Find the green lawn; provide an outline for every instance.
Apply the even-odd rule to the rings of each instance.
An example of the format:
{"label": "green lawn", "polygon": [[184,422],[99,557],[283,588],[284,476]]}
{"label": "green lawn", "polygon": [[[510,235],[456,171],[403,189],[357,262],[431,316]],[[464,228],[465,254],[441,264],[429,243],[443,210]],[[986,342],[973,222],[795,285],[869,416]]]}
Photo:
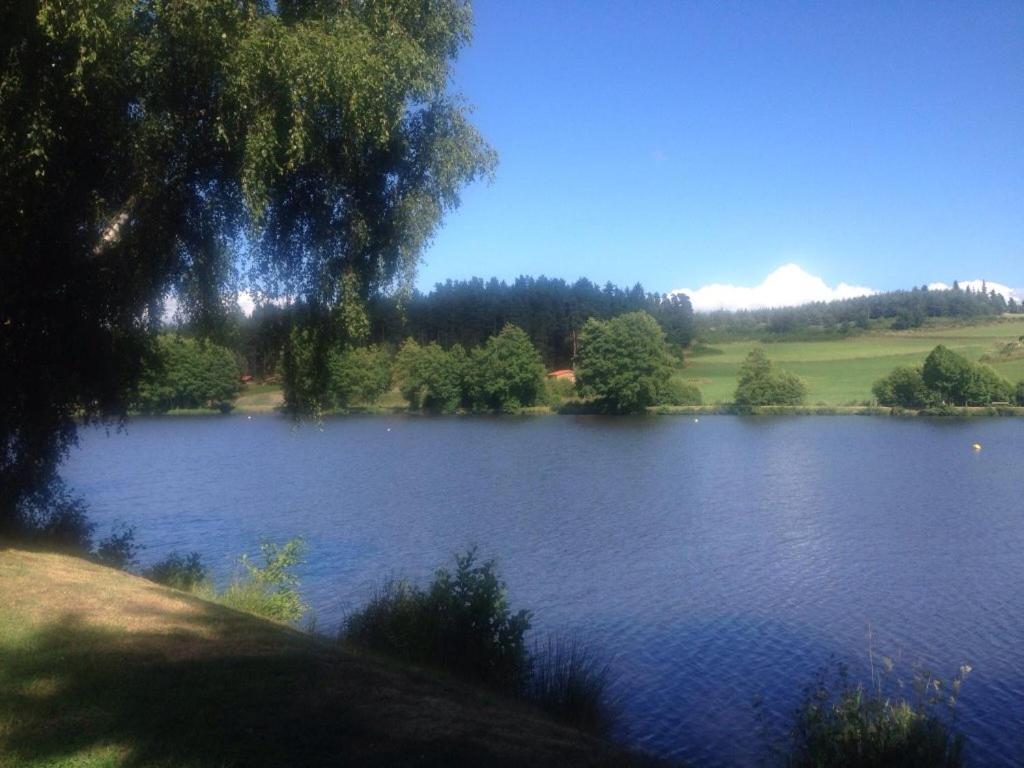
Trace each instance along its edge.
{"label": "green lawn", "polygon": [[[840,340],[805,342],[784,342],[764,344],[767,354],[777,365],[804,378],[808,384],[810,404],[842,405],[872,400],[871,387],[873,382],[899,365],[919,365],[936,345],[942,344],[974,360],[995,351],[998,346],[1024,335],[1024,317],[969,326],[931,326],[904,332],[882,332]],[[758,343],[754,340],[713,344],[722,354],[704,354],[688,358],[682,375],[700,387],[706,404],[729,402],[733,396],[739,366],[746,355]],[[1024,379],[1024,358],[995,363],[993,367],[1012,382]]]}

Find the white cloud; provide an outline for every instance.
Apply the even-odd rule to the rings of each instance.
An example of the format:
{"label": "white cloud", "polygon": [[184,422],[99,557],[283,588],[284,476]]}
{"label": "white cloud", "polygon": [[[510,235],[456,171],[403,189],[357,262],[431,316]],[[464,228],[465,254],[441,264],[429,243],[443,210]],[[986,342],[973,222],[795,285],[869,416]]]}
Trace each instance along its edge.
{"label": "white cloud", "polygon": [[[1024,289],[1014,289],[1000,283],[978,279],[973,280],[959,280],[958,282],[961,289],[967,289],[968,287],[973,291],[980,291],[984,283],[987,292],[994,290],[1008,300],[1012,297],[1019,301],[1024,301]],[[949,290],[951,286],[942,282],[935,282],[928,285],[929,290]]]}
{"label": "white cloud", "polygon": [[[268,299],[243,290],[235,295],[237,304],[245,316],[251,316],[258,303],[268,303],[283,306],[288,303],[286,298]],[[164,298],[162,321],[169,324],[175,322],[177,313],[180,305],[177,296],[171,291]]]}
{"label": "white cloud", "polygon": [[831,288],[822,278],[809,274],[798,265],[791,263],[780,267],[770,274],[758,285],[751,287],[715,283],[693,290],[680,288],[672,293],[684,293],[688,295],[696,312],[706,312],[722,309],[733,310],[796,306],[813,302],[838,300],[874,294],[878,292],[870,288],[841,283]]}
{"label": "white cloud", "polygon": [[246,291],[240,291],[237,296],[237,303],[246,317],[251,316],[254,310],[256,304],[253,295]]}

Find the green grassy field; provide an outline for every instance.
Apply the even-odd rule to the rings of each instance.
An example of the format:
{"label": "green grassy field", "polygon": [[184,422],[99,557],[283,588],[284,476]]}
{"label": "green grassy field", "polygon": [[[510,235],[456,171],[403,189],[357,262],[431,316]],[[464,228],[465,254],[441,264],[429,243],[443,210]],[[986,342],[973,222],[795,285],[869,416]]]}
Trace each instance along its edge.
{"label": "green grassy field", "polygon": [[[970,326],[931,325],[910,331],[873,333],[842,340],[772,343],[763,345],[770,359],[779,366],[804,378],[808,384],[808,404],[844,405],[871,401],[871,385],[898,365],[919,365],[936,345],[942,344],[974,360],[994,352],[1000,345],[1024,336],[1024,318],[1006,319]],[[758,342],[751,340],[714,344],[713,349],[720,350],[721,354],[702,354],[687,358],[682,374],[701,389],[706,405],[732,401],[738,369],[744,358]],[[990,364],[1013,383],[1024,379],[1024,357]]]}

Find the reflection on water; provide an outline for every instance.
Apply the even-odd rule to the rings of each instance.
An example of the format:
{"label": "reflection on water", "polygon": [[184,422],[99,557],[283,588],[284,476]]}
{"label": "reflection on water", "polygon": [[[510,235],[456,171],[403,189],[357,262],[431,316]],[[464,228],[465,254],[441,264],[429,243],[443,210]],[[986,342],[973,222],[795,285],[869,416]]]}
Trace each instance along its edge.
{"label": "reflection on water", "polygon": [[[226,579],[235,554],[255,549],[259,536],[305,536],[311,547],[303,585],[323,627],[336,624],[390,574],[423,580],[455,551],[473,543],[500,559],[514,606],[533,609],[538,631],[559,630],[583,636],[611,657],[631,741],[703,765],[752,764],[778,736],[803,687],[832,654],[858,669],[867,659],[869,624],[878,650],[902,656],[907,677],[918,662],[948,677],[963,662],[975,667],[962,696],[961,724],[972,740],[973,764],[1020,765],[1024,752],[1024,420],[933,421],[843,417],[753,418],[501,418],[351,417],[296,429],[280,417],[139,420],[120,436],[88,431],[66,466],[66,478],[88,499],[101,528],[120,518],[137,525],[146,563],[176,550],[196,550]],[[758,696],[765,701],[760,721],[752,704]]]}

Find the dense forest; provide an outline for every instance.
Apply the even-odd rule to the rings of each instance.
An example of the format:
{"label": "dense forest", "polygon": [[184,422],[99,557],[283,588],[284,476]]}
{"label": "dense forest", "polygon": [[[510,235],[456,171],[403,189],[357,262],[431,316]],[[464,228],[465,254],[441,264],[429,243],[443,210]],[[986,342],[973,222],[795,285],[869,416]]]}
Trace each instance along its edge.
{"label": "dense forest", "polygon": [[[645,311],[658,321],[670,346],[678,350],[693,341],[694,314],[687,296],[646,293],[640,284],[624,289],[609,283],[602,287],[583,278],[574,283],[543,277],[520,277],[511,283],[495,280],[446,281],[427,294],[415,292],[408,296],[376,295],[366,302],[368,328],[367,343],[396,348],[409,337],[422,345],[436,342],[446,349],[457,344],[468,350],[481,345],[510,323],[524,330],[548,369],[570,367],[578,350],[580,332],[588,318],[607,319],[635,311]],[[256,308],[251,317],[235,316],[219,340],[238,352],[248,373],[258,378],[275,373],[282,349],[289,338],[291,319],[305,310],[301,305],[285,308],[267,304]]]}
{"label": "dense forest", "polygon": [[694,315],[688,296],[649,293],[638,283],[631,288],[621,288],[610,283],[600,286],[583,278],[571,284],[561,279],[521,276],[510,284],[493,278],[486,282],[478,278],[465,281],[448,281],[438,285],[428,294],[414,293],[403,306],[395,297],[381,297],[370,303],[371,341],[392,345],[409,336],[421,343],[436,341],[446,347],[457,343],[467,348],[477,346],[510,323],[525,330],[547,365],[552,368],[569,367],[578,351],[579,331],[589,318],[607,319],[631,312],[646,311],[657,319],[670,345],[685,346],[690,343],[693,333]]}
{"label": "dense forest", "polygon": [[[697,340],[732,338],[757,338],[767,341],[798,336],[843,336],[879,326],[898,330],[921,326],[927,318],[973,318],[1024,311],[1020,304],[993,291],[973,291],[969,289],[931,290],[923,287],[825,303],[814,303],[796,307],[743,311],[720,311],[695,315],[687,295],[649,293],[639,284],[625,289],[610,283],[600,286],[584,278],[570,284],[562,279],[523,276],[510,283],[497,280],[446,281],[428,293],[414,292],[409,296],[375,295],[366,302],[367,343],[396,349],[409,337],[424,345],[436,342],[446,349],[456,344],[468,349],[480,346],[509,323],[524,330],[548,369],[571,367],[578,352],[580,331],[588,318],[605,319],[644,310],[658,321],[671,348],[677,351]],[[246,372],[259,379],[275,373],[294,318],[305,310],[299,305],[284,308],[270,304],[257,307],[249,318],[238,313],[227,326],[219,340],[236,351]]]}

